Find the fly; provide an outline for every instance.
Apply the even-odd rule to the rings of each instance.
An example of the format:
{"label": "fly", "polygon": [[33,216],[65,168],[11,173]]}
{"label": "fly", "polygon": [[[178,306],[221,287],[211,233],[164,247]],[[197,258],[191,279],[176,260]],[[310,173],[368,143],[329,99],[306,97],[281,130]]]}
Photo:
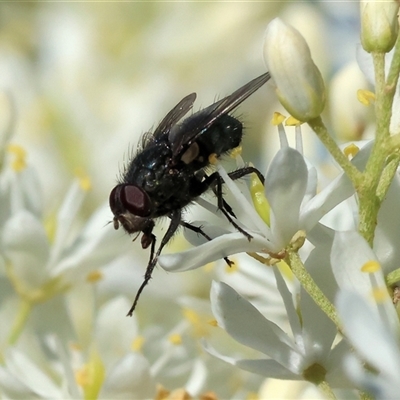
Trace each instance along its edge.
{"label": "fly", "polygon": [[[140,295],[150,279],[158,258],[162,250],[172,237],[180,225],[196,232],[211,240],[201,229],[182,220],[182,209],[211,188],[217,196],[218,206],[230,222],[250,240],[251,236],[237,225],[232,218],[234,214],[231,208],[222,197],[222,180],[217,171],[208,175],[206,170],[210,165],[209,157],[213,155],[220,157],[240,145],[243,134],[243,125],[239,120],[228,114],[270,79],[270,74],[267,72],[246,84],[228,96],[193,114],[182,121],[180,120],[192,109],[197,93],[192,93],[183,98],[164,118],[153,133],[145,133],[137,153],[128,164],[119,182],[110,193],[109,203],[114,216],[113,220],[114,228],[118,229],[121,225],[128,234],[142,233],[141,244],[143,249],[150,247],[150,257],[143,281],[137,293],[132,306],[127,315],[131,316],[138,302]],[[170,224],[156,252],[156,238],[153,232],[155,220],[161,217],[169,217]],[[234,180],[254,172],[264,181],[262,174],[253,167],[244,167],[228,174]]]}

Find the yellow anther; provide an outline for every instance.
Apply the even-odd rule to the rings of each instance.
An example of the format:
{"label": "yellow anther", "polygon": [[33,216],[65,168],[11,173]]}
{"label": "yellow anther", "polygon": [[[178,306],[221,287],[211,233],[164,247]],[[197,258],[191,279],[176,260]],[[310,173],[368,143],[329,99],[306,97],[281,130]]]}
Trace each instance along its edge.
{"label": "yellow anther", "polygon": [[374,260],[369,260],[371,261],[367,261],[361,268],[361,271],[367,273],[374,273],[380,270],[381,268],[380,263]]}
{"label": "yellow anther", "polygon": [[78,177],[80,186],[83,191],[89,191],[91,188],[91,181],[89,177],[81,168],[77,168],[75,172],[75,175]]}
{"label": "yellow anther", "polygon": [[286,117],[283,115],[277,112],[274,112],[271,122],[271,124],[274,126],[278,126],[276,125],[282,124]]}
{"label": "yellow anther", "polygon": [[82,396],[86,399],[96,399],[103,383],[105,378],[105,368],[103,363],[101,359],[97,353],[94,350],[90,355],[89,362],[81,368],[75,372],[75,379],[78,385],[82,387],[84,395]]}
{"label": "yellow anther", "polygon": [[218,325],[218,323],[216,319],[211,319],[213,320],[209,320],[208,323],[210,326],[217,327]]}
{"label": "yellow anther", "polygon": [[12,161],[11,166],[14,171],[19,172],[26,168],[26,153],[25,149],[20,146],[16,144],[9,144],[7,150],[15,156],[14,160]]}
{"label": "yellow anther", "polygon": [[90,380],[88,368],[87,364],[84,365],[84,366],[76,371],[75,372],[75,380],[78,386],[82,387],[86,387],[89,383]]}
{"label": "yellow anther", "polygon": [[343,152],[348,158],[352,157],[351,158],[355,156],[359,151],[360,150],[358,146],[357,146],[353,143],[349,145],[343,150]]}
{"label": "yellow anther", "polygon": [[141,350],[144,344],[145,340],[143,336],[138,336],[132,341],[131,348],[132,350],[136,352],[142,351]]}
{"label": "yellow anther", "polygon": [[290,116],[286,119],[285,124],[287,126],[298,126],[302,124],[303,123],[292,116]]}
{"label": "yellow anther", "polygon": [[101,271],[97,270],[93,271],[92,271],[87,275],[86,280],[87,282],[91,283],[95,283],[103,279],[103,274]]}
{"label": "yellow anther", "polygon": [[357,98],[362,105],[368,106],[373,102],[375,101],[375,94],[369,90],[359,89],[357,92]]}
{"label": "yellow anther", "polygon": [[172,344],[177,345],[183,344],[182,343],[182,336],[179,334],[171,334],[168,338],[168,339]]}

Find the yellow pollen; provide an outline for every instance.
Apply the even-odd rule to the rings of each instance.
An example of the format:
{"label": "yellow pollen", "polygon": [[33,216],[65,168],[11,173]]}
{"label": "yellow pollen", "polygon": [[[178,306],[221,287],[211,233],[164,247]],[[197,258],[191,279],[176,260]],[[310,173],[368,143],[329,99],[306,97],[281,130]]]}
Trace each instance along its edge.
{"label": "yellow pollen", "polygon": [[353,157],[359,152],[359,147],[353,143],[349,145],[343,150],[343,152],[348,158]]}
{"label": "yellow pollen", "polygon": [[360,103],[366,106],[368,106],[373,102],[375,101],[375,94],[369,90],[359,89],[357,92],[357,98]]}
{"label": "yellow pollen", "polygon": [[287,126],[299,126],[303,123],[292,116],[290,116],[286,119],[285,124]]}
{"label": "yellow pollen", "polygon": [[216,153],[212,153],[209,157],[209,160],[210,164],[215,165],[217,164],[218,160],[217,154]]}
{"label": "yellow pollen", "polygon": [[386,287],[376,287],[378,288],[373,288],[372,293],[374,300],[378,303],[382,303],[386,301],[389,297]]}
{"label": "yellow pollen", "polygon": [[183,310],[183,314],[186,319],[191,323],[193,324],[197,324],[200,322],[200,318],[198,314],[195,311],[188,308],[184,308]]}
{"label": "yellow pollen", "polygon": [[16,144],[11,144],[7,147],[8,152],[12,153],[15,157],[11,164],[12,169],[17,172],[21,172],[22,170],[26,168],[26,151],[20,146]]}
{"label": "yellow pollen", "polygon": [[185,389],[181,388],[182,389],[176,389],[171,392],[168,396],[169,397],[165,397],[165,400],[191,400],[192,398],[190,395]]}
{"label": "yellow pollen", "polygon": [[209,320],[208,323],[209,325],[214,327],[218,327],[218,323],[216,319],[211,319],[213,320]]}
{"label": "yellow pollen", "polygon": [[239,146],[237,147],[232,150],[231,149],[230,155],[232,158],[236,158],[238,156],[242,154],[242,146]]}
{"label": "yellow pollen", "polygon": [[370,273],[374,273],[380,270],[381,268],[380,264],[377,261],[373,260],[369,260],[371,261],[367,261],[361,268],[362,273],[363,272]]}
{"label": "yellow pollen", "polygon": [[83,399],[97,399],[100,390],[104,381],[105,377],[105,368],[103,363],[99,355],[93,350],[90,355],[88,363],[85,364],[79,369],[75,372],[75,378],[78,385],[82,387],[83,391]]}
{"label": "yellow pollen", "polygon": [[282,124],[286,117],[278,112],[274,112],[271,122],[272,125],[275,126]]}
{"label": "yellow pollen", "polygon": [[156,391],[156,395],[154,399],[155,400],[166,400],[168,397],[170,393],[170,392],[161,385],[159,384],[157,384]]}
{"label": "yellow pollen", "polygon": [[132,350],[136,352],[142,351],[141,350],[142,348],[145,341],[145,340],[143,336],[138,336],[132,341],[131,348]]}
{"label": "yellow pollen", "polygon": [[87,282],[91,283],[95,283],[103,279],[103,275],[101,271],[95,270],[96,271],[92,271],[87,275],[86,280]]}
{"label": "yellow pollen", "polygon": [[250,392],[246,397],[246,400],[259,400],[259,398],[258,394],[254,392]]}
{"label": "yellow pollen", "polygon": [[200,394],[199,399],[200,400],[218,400],[218,398],[216,394],[214,392],[210,391],[208,392],[207,392]]}
{"label": "yellow pollen", "polygon": [[177,345],[183,344],[182,343],[182,336],[179,334],[171,334],[168,338],[168,339],[172,344]]}
{"label": "yellow pollen", "polygon": [[82,387],[85,387],[89,385],[90,380],[88,368],[87,364],[85,364],[82,368],[78,369],[75,373],[75,380],[78,385]]}
{"label": "yellow pollen", "polygon": [[191,309],[187,308],[183,308],[182,312],[184,316],[184,317],[190,324],[192,326],[193,332],[196,336],[201,337],[206,336],[208,332],[207,331],[206,321],[205,317],[200,315],[195,311]]}
{"label": "yellow pollen", "polygon": [[91,188],[91,181],[89,177],[81,168],[77,168],[75,171],[75,175],[78,177],[80,186],[83,191],[89,191]]}

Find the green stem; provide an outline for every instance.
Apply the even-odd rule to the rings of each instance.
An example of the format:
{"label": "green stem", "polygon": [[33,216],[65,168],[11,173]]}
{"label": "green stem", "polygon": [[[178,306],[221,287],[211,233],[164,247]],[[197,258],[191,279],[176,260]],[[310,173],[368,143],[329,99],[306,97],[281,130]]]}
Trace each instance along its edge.
{"label": "green stem", "polygon": [[349,160],[341,150],[338,146],[334,139],[332,138],[320,117],[318,117],[309,121],[308,120],[308,125],[312,128],[317,135],[320,140],[336,161],[342,168],[353,183],[356,188],[361,183],[363,178],[362,174]]}
{"label": "green stem", "polygon": [[391,287],[392,286],[398,282],[400,281],[400,269],[396,269],[396,270],[390,272],[386,277],[386,282],[387,286]]}
{"label": "green stem", "polygon": [[392,97],[393,97],[395,92],[400,72],[400,36],[398,36],[393,51],[393,55],[392,60],[387,78],[386,86],[386,90],[389,94],[389,91]]}
{"label": "green stem", "polygon": [[11,346],[15,344],[19,338],[23,330],[30,315],[32,308],[31,303],[25,300],[21,299],[19,309],[16,317],[13,324],[7,341]]}
{"label": "green stem", "polygon": [[364,179],[361,185],[356,188],[359,200],[359,232],[367,241],[371,247],[373,243],[378,213],[383,199],[382,194],[386,192],[391,183],[383,182],[378,195],[378,188],[387,160],[388,154],[390,150],[389,145],[390,138],[389,127],[393,95],[389,95],[386,89],[385,76],[385,58],[383,53],[374,53],[373,56],[375,75],[375,89],[376,99],[375,103],[376,125],[376,132],[374,144],[369,158],[364,171]]}
{"label": "green stem", "polygon": [[335,308],[333,304],[328,299],[317,285],[309,273],[306,269],[299,256],[296,252],[292,251],[288,251],[285,261],[290,267],[292,271],[303,287],[310,296],[321,309],[334,323],[339,331],[342,332],[342,328]]}
{"label": "green stem", "polygon": [[378,198],[380,203],[384,200],[386,196],[392,181],[397,171],[399,165],[400,159],[400,154],[392,155],[391,159],[385,167],[380,179],[376,192]]}

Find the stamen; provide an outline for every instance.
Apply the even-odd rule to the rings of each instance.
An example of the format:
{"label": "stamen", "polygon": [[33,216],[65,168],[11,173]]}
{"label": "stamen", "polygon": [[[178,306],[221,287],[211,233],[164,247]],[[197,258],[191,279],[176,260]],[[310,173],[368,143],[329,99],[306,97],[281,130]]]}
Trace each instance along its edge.
{"label": "stamen", "polygon": [[177,345],[183,344],[182,343],[182,336],[179,334],[171,334],[168,338],[168,339],[172,344]]}
{"label": "stamen", "polygon": [[367,261],[361,268],[361,271],[364,272],[369,273],[373,273],[378,272],[381,268],[380,263],[374,260],[369,260],[371,261]]}
{"label": "stamen", "polygon": [[143,336],[138,336],[132,341],[131,348],[132,350],[136,352],[140,352],[143,347],[145,340]]}
{"label": "stamen", "polygon": [[24,148],[16,144],[10,144],[7,149],[10,153],[14,154],[15,157],[11,164],[12,169],[17,172],[21,172],[22,170],[26,168],[26,152]]}
{"label": "stamen", "polygon": [[357,98],[362,105],[368,106],[373,102],[375,101],[375,94],[372,92],[368,90],[361,89],[357,91]]}
{"label": "stamen", "polygon": [[358,146],[357,146],[353,143],[349,145],[343,150],[343,153],[349,158],[353,158],[359,151],[360,150]]}
{"label": "stamen", "polygon": [[93,271],[92,271],[87,275],[86,280],[87,282],[91,283],[95,283],[103,279],[103,274],[101,271],[97,270]]}

